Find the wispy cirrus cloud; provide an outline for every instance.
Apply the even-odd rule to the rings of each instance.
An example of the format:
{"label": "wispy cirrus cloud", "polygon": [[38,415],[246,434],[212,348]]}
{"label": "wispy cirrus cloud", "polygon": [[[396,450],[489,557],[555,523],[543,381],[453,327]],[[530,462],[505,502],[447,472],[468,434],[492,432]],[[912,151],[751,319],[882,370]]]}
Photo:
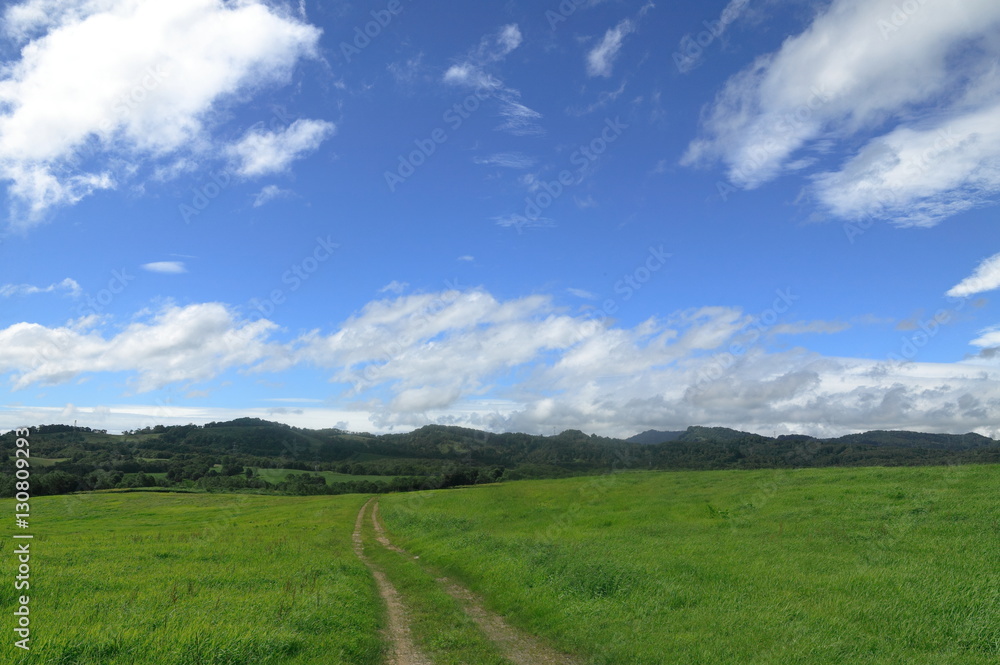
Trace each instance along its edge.
{"label": "wispy cirrus cloud", "polygon": [[493,65],[502,61],[522,44],[523,36],[517,24],[510,24],[501,27],[497,32],[483,37],[478,47],[449,67],[442,77],[444,83],[476,89],[493,97],[499,102],[498,113],[504,120],[496,129],[519,136],[541,135],[546,132],[539,122],[543,115],[521,103],[521,93],[516,89],[506,86],[502,80],[487,70]]}
{"label": "wispy cirrus cloud", "polygon": [[478,157],[474,159],[476,164],[514,169],[525,169],[533,167],[538,161],[534,158],[522,153],[514,152],[505,152],[503,153],[496,153],[486,157]]}
{"label": "wispy cirrus cloud", "polygon": [[650,2],[640,9],[637,18],[626,18],[613,27],[608,29],[600,42],[589,51],[586,56],[586,64],[587,74],[592,77],[610,77],[613,71],[613,65],[624,44],[626,38],[638,29],[638,22],[645,13],[654,8],[654,4]]}

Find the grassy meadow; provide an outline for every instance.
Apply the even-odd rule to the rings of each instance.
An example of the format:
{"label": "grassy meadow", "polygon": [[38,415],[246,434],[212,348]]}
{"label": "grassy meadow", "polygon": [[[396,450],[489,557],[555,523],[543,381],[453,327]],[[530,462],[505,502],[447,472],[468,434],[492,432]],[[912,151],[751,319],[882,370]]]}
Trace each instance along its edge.
{"label": "grassy meadow", "polygon": [[516,482],[486,487],[381,497],[382,517],[395,541],[421,557],[421,562],[461,580],[517,625],[594,664],[899,664],[996,664],[1000,648],[1000,466],[881,468],[734,472],[624,473],[595,478]]}
{"label": "grassy meadow", "polygon": [[[379,497],[382,518],[394,542],[421,558],[405,557],[376,545],[370,522],[363,527],[367,555],[397,587],[409,610],[414,639],[439,665],[497,665],[508,662],[434,580],[445,573],[478,593],[511,623],[591,665],[865,664],[975,665],[998,662],[1000,646],[1000,466],[628,473],[596,477],[521,482]],[[0,663],[51,665],[373,665],[384,662],[384,609],[369,571],[351,551],[354,519],[367,497],[356,495],[308,497],[208,494],[100,493],[35,498],[32,513],[32,653],[15,649],[10,634],[0,645]],[[16,564],[8,546],[0,568],[9,581],[0,585],[0,609],[10,626],[16,593],[11,585]],[[12,515],[12,500],[0,503]]]}
{"label": "grassy meadow", "polygon": [[[0,662],[12,665],[143,665],[374,664],[382,662],[381,607],[372,578],[350,548],[354,519],[365,498],[358,496],[314,497],[309,498],[242,495],[105,493],[34,498],[32,504],[31,617],[33,630],[30,655],[13,646],[12,632],[0,644]],[[16,561],[5,546],[0,602],[4,626],[10,626],[16,595],[12,583]],[[13,502],[4,500],[0,506],[13,518]]]}

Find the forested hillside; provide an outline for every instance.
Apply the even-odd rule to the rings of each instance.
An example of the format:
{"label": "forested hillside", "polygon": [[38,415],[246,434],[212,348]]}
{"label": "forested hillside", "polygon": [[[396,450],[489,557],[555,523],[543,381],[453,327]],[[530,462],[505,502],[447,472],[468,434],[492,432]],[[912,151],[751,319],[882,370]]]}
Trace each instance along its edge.
{"label": "forested hillside", "polygon": [[[495,482],[512,479],[558,477],[635,469],[737,469],[882,465],[886,466],[1000,462],[1000,442],[975,434],[956,435],[877,431],[825,440],[804,436],[767,437],[724,428],[692,427],[683,432],[646,432],[627,441],[568,430],[552,437],[509,432],[497,434],[464,428],[430,425],[408,433],[378,435],[333,429],[311,430],[250,418],[228,422],[166,427],[160,426],[116,434],[58,424],[31,428],[32,486],[34,494],[57,494],[78,491],[149,488],[196,491],[242,491],[305,494],[400,491]],[[15,435],[0,435],[0,492],[9,496],[13,491]]]}

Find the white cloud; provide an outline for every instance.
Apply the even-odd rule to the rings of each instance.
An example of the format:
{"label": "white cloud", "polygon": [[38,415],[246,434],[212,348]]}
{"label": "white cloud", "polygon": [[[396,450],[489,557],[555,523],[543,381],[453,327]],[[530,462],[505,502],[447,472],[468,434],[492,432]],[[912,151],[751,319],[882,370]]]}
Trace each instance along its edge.
{"label": "white cloud", "polygon": [[807,334],[833,334],[845,331],[852,327],[849,323],[837,321],[811,321],[807,322],[801,321],[802,322],[787,323],[775,325],[770,331],[774,334],[792,335]]}
{"label": "white cloud", "polygon": [[945,295],[959,298],[966,297],[1000,288],[1000,254],[996,254],[982,261],[972,274],[950,289]]}
{"label": "white cloud", "polygon": [[582,289],[571,287],[567,288],[567,292],[574,296],[578,298],[589,300],[595,300],[599,297],[597,295],[589,291]]}
{"label": "white cloud", "polygon": [[290,196],[293,192],[281,188],[275,185],[267,185],[260,190],[254,197],[253,207],[257,208],[279,198]]}
{"label": "white cloud", "polygon": [[4,298],[33,295],[41,293],[50,293],[61,290],[67,291],[69,295],[76,297],[82,294],[82,290],[79,284],[74,280],[70,278],[66,278],[60,282],[44,287],[38,287],[33,285],[23,284],[18,285],[12,284],[0,285],[0,298]]}
{"label": "white cloud", "polygon": [[398,295],[402,293],[409,288],[409,284],[405,282],[401,282],[394,280],[380,289],[379,288],[379,293],[390,293]]}
{"label": "white cloud", "polygon": [[474,53],[474,60],[484,64],[499,61],[505,58],[523,43],[523,37],[517,24],[509,24],[504,26],[494,35],[483,37],[478,48]]}
{"label": "white cloud", "polygon": [[[692,424],[713,424],[751,430],[826,434],[877,428],[1000,433],[1000,367],[978,360],[956,363],[905,362],[825,357],[798,347],[780,351],[770,347],[771,332],[789,335],[833,332],[843,326],[828,322],[784,323],[761,330],[759,320],[734,307],[703,307],[624,327],[561,307],[551,297],[536,295],[503,301],[482,290],[406,295],[374,301],[328,332],[313,331],[287,343],[274,340],[279,328],[266,320],[248,324],[220,303],[165,308],[156,315],[103,334],[92,320],[56,328],[22,322],[0,331],[0,373],[11,375],[15,388],[68,382],[108,371],[132,374],[131,386],[140,392],[179,383],[188,391],[226,371],[279,372],[302,366],[323,368],[342,389],[341,402],[379,428],[420,426],[429,420],[478,427],[538,432],[569,428],[626,436],[648,428],[677,429]],[[975,343],[986,348],[999,341],[997,329],[989,329]]]}
{"label": "white cloud", "polygon": [[473,262],[475,261],[475,257],[471,255],[463,255],[457,258],[457,260],[463,262]]}
{"label": "white cloud", "polygon": [[165,274],[180,274],[188,272],[184,263],[185,262],[175,261],[167,261],[163,262],[155,262],[144,264],[140,267],[150,272]]}
{"label": "white cloud", "polygon": [[617,25],[607,31],[599,44],[589,51],[586,57],[588,76],[595,76],[610,77],[613,70],[613,63],[624,43],[625,37],[636,30],[636,24],[630,19],[624,19]]}
{"label": "white cloud", "polygon": [[154,390],[175,382],[188,383],[211,379],[229,368],[246,368],[265,358],[269,353],[265,341],[276,326],[265,319],[251,323],[238,321],[230,309],[217,302],[183,307],[171,306],[163,309],[149,321],[132,323],[115,335],[106,337],[98,331],[88,327],[91,321],[83,321],[74,326],[51,328],[29,323],[18,323],[0,331],[0,373],[13,373],[15,390],[34,384],[48,385],[64,383],[85,374],[101,372],[129,372],[135,374],[134,388],[139,392]]}
{"label": "white cloud", "polygon": [[541,113],[529,108],[518,101],[515,91],[508,90],[498,96],[501,101],[500,114],[506,120],[495,129],[499,131],[505,131],[516,136],[535,136],[545,134],[545,130],[536,122],[543,117]]}
{"label": "white cloud", "polygon": [[475,164],[515,169],[523,169],[530,168],[537,163],[535,158],[516,152],[508,152],[504,153],[498,153],[485,157],[474,158]]}
{"label": "white cloud", "polygon": [[524,229],[525,228],[549,228],[555,226],[555,221],[550,218],[540,216],[532,218],[529,218],[519,213],[510,213],[494,217],[493,221],[499,226],[506,228]]}
{"label": "white cloud", "polygon": [[[812,164],[806,151],[824,152],[840,143],[864,146],[837,171],[815,175],[815,193],[820,202],[833,213],[845,217],[872,215],[906,225],[931,225],[956,212],[982,203],[1000,191],[1000,134],[996,129],[1000,88],[993,70],[1000,46],[992,37],[1000,22],[1000,5],[989,0],[965,0],[948,3],[920,3],[912,13],[893,17],[900,10],[894,0],[834,0],[803,33],[785,40],[778,52],[759,57],[754,64],[728,81],[706,115],[702,136],[691,143],[681,162],[687,165],[705,165],[720,160],[727,166],[730,180],[738,186],[751,189],[790,171]],[[850,48],[830,48],[835,44],[850,44]],[[873,130],[884,134],[871,139]]]}
{"label": "white cloud", "polygon": [[5,179],[18,207],[11,214],[22,223],[38,220],[49,208],[75,203],[96,190],[115,188],[144,164],[154,169],[190,155],[212,151],[214,142],[203,123],[220,104],[263,85],[286,81],[298,59],[315,55],[320,30],[274,10],[258,0],[224,4],[218,0],[67,0],[32,0],[6,8],[4,30],[22,45],[19,60],[7,64],[0,80],[0,178]]}
{"label": "white cloud", "polygon": [[543,115],[521,103],[519,90],[507,87],[500,79],[486,71],[487,67],[503,60],[521,45],[523,39],[517,24],[505,25],[495,34],[483,37],[478,47],[446,70],[442,78],[445,83],[475,89],[480,97],[493,96],[500,103],[499,114],[505,121],[497,127],[498,130],[521,136],[545,134],[544,130],[537,122]]}
{"label": "white cloud", "polygon": [[496,58],[502,58],[519,47],[524,40],[517,24],[509,24],[502,28],[497,39],[498,48]]}
{"label": "white cloud", "polygon": [[832,211],[843,218],[858,218],[868,215],[889,219],[899,226],[933,226],[948,217],[991,201],[1000,190],[1000,100],[993,106],[949,119],[946,124],[924,128],[902,127],[868,143],[837,172],[818,174],[815,179],[818,198]]}
{"label": "white cloud", "polygon": [[995,348],[1000,347],[1000,327],[994,327],[981,331],[980,336],[971,342],[972,345],[984,348]]}
{"label": "white cloud", "polygon": [[327,121],[299,119],[286,129],[275,131],[252,129],[238,142],[230,147],[229,152],[239,163],[237,170],[240,175],[254,177],[284,171],[296,160],[317,149],[321,143],[335,133],[335,126]]}
{"label": "white cloud", "polygon": [[587,72],[589,76],[611,77],[614,62],[623,46],[626,37],[637,30],[639,21],[647,12],[655,7],[654,2],[647,2],[638,12],[634,19],[624,19],[612,28],[608,29],[601,41],[586,54]]}

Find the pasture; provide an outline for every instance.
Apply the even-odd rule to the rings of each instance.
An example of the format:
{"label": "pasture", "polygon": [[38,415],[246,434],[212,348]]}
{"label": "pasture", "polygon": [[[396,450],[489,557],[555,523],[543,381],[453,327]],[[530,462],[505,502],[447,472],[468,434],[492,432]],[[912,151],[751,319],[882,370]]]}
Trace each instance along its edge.
{"label": "pasture", "polygon": [[[456,585],[477,595],[485,611],[498,615],[535,645],[589,665],[898,663],[984,665],[1000,657],[1000,518],[997,507],[1000,466],[688,472],[627,472],[594,477],[519,482],[376,497],[386,535],[360,519],[358,530],[371,571],[351,548],[355,520],[368,497],[357,495],[306,497],[208,494],[104,493],[35,498],[32,510],[32,653],[24,654],[9,636],[0,645],[0,662],[18,665],[248,665],[261,663],[374,665],[386,662],[393,647],[372,569],[380,571],[401,597],[415,645],[436,664],[521,664],[471,613]],[[15,599],[12,583],[0,584],[0,608],[10,626]],[[15,558],[7,553],[1,569],[13,580]],[[12,500],[0,504],[13,515]]]}

